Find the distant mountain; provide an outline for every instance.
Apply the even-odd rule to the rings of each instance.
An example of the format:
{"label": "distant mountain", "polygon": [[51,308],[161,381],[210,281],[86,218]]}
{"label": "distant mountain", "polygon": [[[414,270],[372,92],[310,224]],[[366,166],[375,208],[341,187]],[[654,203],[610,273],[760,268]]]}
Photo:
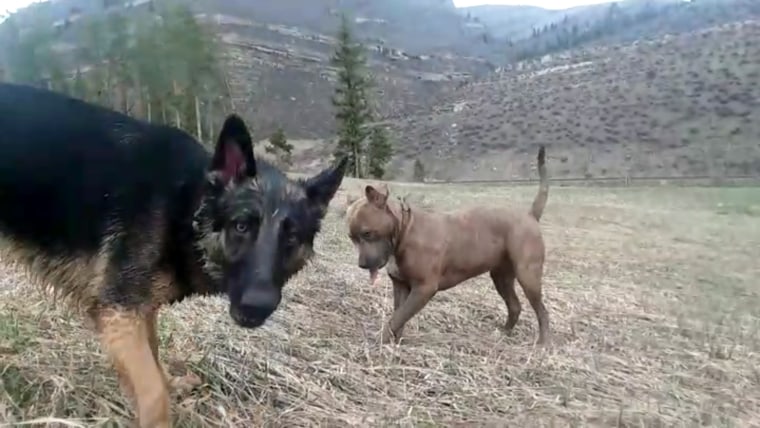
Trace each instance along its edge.
{"label": "distant mountain", "polygon": [[565,11],[550,10],[533,6],[486,5],[461,8],[460,12],[465,16],[468,22],[482,23],[488,31],[491,36],[500,39],[518,40],[531,36],[533,28],[539,28],[561,19]]}
{"label": "distant mountain", "polygon": [[616,2],[578,7],[564,10],[548,10],[534,7],[516,6],[480,6],[460,9],[468,21],[477,21],[485,26],[484,30],[495,41],[491,44],[505,44],[500,63],[517,61],[593,44],[608,43],[622,43],[659,37],[665,34],[677,34],[749,18],[760,14],[760,0],[624,0]]}

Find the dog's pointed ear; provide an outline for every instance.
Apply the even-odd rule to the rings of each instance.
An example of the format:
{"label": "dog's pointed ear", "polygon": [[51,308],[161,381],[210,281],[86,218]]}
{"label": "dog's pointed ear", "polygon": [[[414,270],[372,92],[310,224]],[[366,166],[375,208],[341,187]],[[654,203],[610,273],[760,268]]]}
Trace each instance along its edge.
{"label": "dog's pointed ear", "polygon": [[347,157],[343,157],[335,166],[327,168],[316,175],[304,181],[303,184],[308,200],[319,208],[324,213],[327,207],[340,186],[342,182],[347,164]]}
{"label": "dog's pointed ear", "polygon": [[219,134],[211,164],[210,170],[219,174],[225,184],[232,180],[239,181],[247,177],[254,177],[256,174],[256,165],[253,153],[253,144],[247,127],[242,119],[235,114],[231,114],[226,119]]}
{"label": "dog's pointed ear", "polygon": [[352,204],[359,199],[359,196],[356,195],[352,193],[347,193],[346,196],[346,204],[347,206]]}
{"label": "dog's pointed ear", "polygon": [[365,188],[365,195],[368,201],[374,205],[379,208],[383,208],[387,202],[388,194],[386,185],[385,192],[379,190],[371,185],[367,185]]}
{"label": "dog's pointed ear", "polygon": [[339,212],[339,216],[341,217],[345,217],[348,212],[349,209],[353,204],[355,202],[360,198],[356,195],[351,193],[347,193],[345,197],[345,205],[340,208]]}

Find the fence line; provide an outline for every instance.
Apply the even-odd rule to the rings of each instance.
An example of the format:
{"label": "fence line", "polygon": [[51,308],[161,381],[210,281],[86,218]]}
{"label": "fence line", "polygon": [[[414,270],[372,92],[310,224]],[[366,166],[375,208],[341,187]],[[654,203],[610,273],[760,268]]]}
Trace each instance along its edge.
{"label": "fence line", "polygon": [[[639,184],[653,184],[657,183],[665,185],[669,184],[686,183],[709,185],[714,186],[737,185],[760,185],[760,176],[752,175],[715,176],[705,175],[693,175],[691,176],[630,176],[596,177],[589,178],[583,177],[565,177],[549,178],[550,183],[561,184],[619,185],[628,186]],[[516,179],[473,179],[455,180],[425,179],[424,184],[538,184],[539,178],[518,178]]]}

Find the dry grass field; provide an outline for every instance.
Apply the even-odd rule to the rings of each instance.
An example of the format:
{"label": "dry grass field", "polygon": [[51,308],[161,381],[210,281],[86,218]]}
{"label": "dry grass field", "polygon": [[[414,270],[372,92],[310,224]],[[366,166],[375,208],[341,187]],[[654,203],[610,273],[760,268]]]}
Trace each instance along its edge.
{"label": "dry grass field", "polygon": [[[544,289],[555,341],[549,349],[533,348],[537,320],[519,291],[525,309],[513,335],[501,333],[507,310],[485,275],[439,295],[407,326],[401,346],[379,345],[378,331],[391,312],[391,291],[388,279],[372,289],[366,274],[355,266],[356,257],[341,218],[332,211],[317,242],[316,261],[288,285],[282,307],[264,328],[247,332],[233,325],[223,298],[199,298],[165,309],[161,317],[162,358],[176,375],[192,369],[203,381],[201,388],[176,395],[172,405],[179,427],[305,426],[544,426],[739,427],[760,426],[760,197],[760,188],[642,188],[608,189],[553,187],[542,222],[548,249]],[[0,426],[21,426],[22,421],[59,426],[124,426],[130,417],[109,364],[80,319],[35,291],[7,269],[0,284]],[[536,187],[480,187],[392,184],[392,192],[408,192],[436,209],[482,204],[507,204],[527,210]],[[357,183],[347,179],[344,188],[358,188]]]}

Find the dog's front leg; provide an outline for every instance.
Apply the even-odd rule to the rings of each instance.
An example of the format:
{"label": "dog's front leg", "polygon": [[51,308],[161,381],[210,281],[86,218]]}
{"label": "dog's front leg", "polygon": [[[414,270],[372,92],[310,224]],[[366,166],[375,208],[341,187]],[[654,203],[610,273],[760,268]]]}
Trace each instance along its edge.
{"label": "dog's front leg", "polygon": [[[394,312],[397,311],[402,304],[408,297],[410,293],[409,285],[405,283],[395,279],[391,278],[393,285],[393,308]],[[401,337],[403,333],[403,326],[401,326],[395,333],[396,336]]]}
{"label": "dog's front leg", "polygon": [[410,290],[409,285],[405,283],[392,278],[393,288],[393,292],[394,304],[393,308],[395,312],[407,298],[410,294]]}
{"label": "dog's front leg", "polygon": [[400,338],[401,334],[406,323],[422,309],[437,291],[437,282],[422,284],[418,286],[412,286],[408,295],[398,308],[395,309],[388,324],[384,327],[381,339],[383,343],[397,342]]}
{"label": "dog's front leg", "polygon": [[169,379],[168,375],[164,370],[160,362],[159,355],[159,344],[157,318],[157,310],[152,310],[145,315],[146,327],[148,340],[154,360],[159,369],[162,373],[164,382],[169,386],[168,379]]}
{"label": "dog's front leg", "polygon": [[140,428],[170,428],[169,415],[169,394],[164,374],[158,365],[152,347],[158,345],[149,329],[154,328],[151,318],[156,314],[117,308],[100,309],[93,315],[103,346],[112,360],[117,371],[122,388],[135,404],[138,423]]}

